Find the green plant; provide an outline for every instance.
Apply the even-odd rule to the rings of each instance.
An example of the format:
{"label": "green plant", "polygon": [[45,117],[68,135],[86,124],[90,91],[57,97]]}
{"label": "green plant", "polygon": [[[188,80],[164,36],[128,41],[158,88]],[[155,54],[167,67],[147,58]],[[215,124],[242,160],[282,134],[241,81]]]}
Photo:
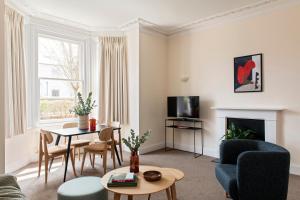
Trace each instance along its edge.
{"label": "green plant", "polygon": [[139,148],[141,145],[141,144],[145,143],[147,139],[148,139],[150,135],[150,131],[149,130],[140,137],[135,135],[135,133],[133,129],[131,129],[130,133],[131,135],[126,139],[127,138],[122,138],[123,143],[129,148],[131,152],[137,151],[135,152],[137,152]]}
{"label": "green plant", "polygon": [[226,131],[225,135],[221,138],[225,138],[226,140],[235,139],[252,139],[254,138],[254,134],[255,132],[249,129],[247,130],[243,130],[239,128],[238,128],[233,124],[235,123],[231,123],[229,126],[229,127]]}
{"label": "green plant", "polygon": [[77,95],[78,99],[78,102],[71,111],[72,112],[73,112],[77,115],[81,116],[90,114],[95,106],[95,101],[92,101],[92,92],[89,93],[87,99],[84,101],[80,92],[79,91]]}

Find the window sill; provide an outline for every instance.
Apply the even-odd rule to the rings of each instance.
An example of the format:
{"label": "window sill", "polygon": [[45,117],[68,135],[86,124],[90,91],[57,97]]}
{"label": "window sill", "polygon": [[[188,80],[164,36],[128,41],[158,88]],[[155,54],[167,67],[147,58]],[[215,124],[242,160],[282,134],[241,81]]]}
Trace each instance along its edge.
{"label": "window sill", "polygon": [[78,119],[76,118],[71,118],[71,119],[55,120],[43,120],[38,122],[37,126],[38,128],[53,127],[58,126],[62,127],[64,123],[74,122],[78,122]]}

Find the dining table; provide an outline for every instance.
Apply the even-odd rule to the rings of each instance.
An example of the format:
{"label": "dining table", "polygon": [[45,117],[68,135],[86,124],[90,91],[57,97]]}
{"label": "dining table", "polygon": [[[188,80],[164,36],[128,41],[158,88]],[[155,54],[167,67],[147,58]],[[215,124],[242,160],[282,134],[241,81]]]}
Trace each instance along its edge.
{"label": "dining table", "polygon": [[[121,131],[121,127],[114,127],[106,125],[97,125],[95,130],[89,130],[91,129],[84,130],[77,128],[79,127],[70,128],[66,128],[51,130],[48,131],[51,132],[51,133],[57,135],[55,143],[55,145],[59,145],[59,144],[61,137],[63,137],[67,138],[67,152],[65,164],[64,178],[63,180],[65,183],[66,179],[66,174],[68,166],[69,156],[70,158],[70,153],[72,138],[73,136],[77,136],[90,134],[97,133],[99,134],[104,128],[111,127],[113,128],[113,131],[118,131],[119,135]],[[122,165],[121,162],[117,149],[116,145],[114,145],[116,157],[120,166]],[[51,159],[50,162],[49,171],[50,171],[53,161],[53,159]]]}

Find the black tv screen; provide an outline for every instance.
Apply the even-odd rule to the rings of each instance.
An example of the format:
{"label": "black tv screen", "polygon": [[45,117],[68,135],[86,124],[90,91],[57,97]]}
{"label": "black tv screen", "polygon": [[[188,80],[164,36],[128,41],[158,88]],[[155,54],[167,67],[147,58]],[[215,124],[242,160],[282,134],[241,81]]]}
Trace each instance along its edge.
{"label": "black tv screen", "polygon": [[171,97],[168,97],[168,117],[188,118],[199,118],[199,96],[175,96]]}

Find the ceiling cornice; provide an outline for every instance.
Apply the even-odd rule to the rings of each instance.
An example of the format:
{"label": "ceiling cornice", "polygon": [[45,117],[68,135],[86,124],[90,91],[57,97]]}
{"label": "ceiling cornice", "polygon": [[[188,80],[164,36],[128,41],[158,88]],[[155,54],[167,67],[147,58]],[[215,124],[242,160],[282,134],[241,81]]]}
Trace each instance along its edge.
{"label": "ceiling cornice", "polygon": [[201,27],[208,26],[222,20],[228,20],[244,18],[252,16],[255,14],[259,14],[270,10],[288,5],[294,5],[295,3],[299,4],[300,2],[299,0],[262,0],[262,1],[235,9],[221,13],[208,17],[196,20],[177,27],[170,31],[168,34],[170,36],[178,33],[187,31]]}
{"label": "ceiling cornice", "polygon": [[271,5],[271,4],[279,1],[281,0],[262,0],[262,1],[252,4],[248,5],[238,8],[234,9],[214,15],[196,20],[182,25],[175,28],[168,33],[170,35],[196,28],[204,24],[207,24],[208,22],[215,21],[219,19],[229,17],[229,16],[239,14],[248,11],[254,11],[254,10],[262,7],[267,5]]}
{"label": "ceiling cornice", "polygon": [[118,27],[123,30],[124,30],[133,25],[138,24],[142,27],[153,31],[161,34],[167,36],[168,34],[169,33],[165,31],[164,32],[163,27],[162,27],[156,24],[141,18],[137,18],[137,19],[132,20]]}
{"label": "ceiling cornice", "polygon": [[30,15],[32,11],[31,9],[30,11],[30,8],[23,5],[20,5],[16,3],[12,0],[5,0],[5,5],[6,5],[14,9],[20,13],[20,14],[25,16],[26,15]]}
{"label": "ceiling cornice", "polygon": [[169,31],[166,31],[163,27],[151,22],[141,18],[134,19],[127,22],[119,26],[113,27],[104,27],[90,26],[70,20],[63,18],[58,17],[40,12],[33,9],[28,6],[17,5],[13,0],[6,0],[6,4],[14,8],[20,12],[24,15],[28,15],[33,17],[47,20],[77,28],[96,33],[109,32],[117,32],[124,31],[133,26],[137,24],[142,27],[155,32],[161,34],[165,36],[170,36],[178,33],[187,31],[208,25],[221,20],[231,19],[236,17],[237,18],[243,15],[244,17],[252,15],[258,11],[262,12],[271,8],[286,5],[293,3],[300,3],[300,0],[263,0],[256,3],[245,6],[207,17],[196,20],[176,27]]}

